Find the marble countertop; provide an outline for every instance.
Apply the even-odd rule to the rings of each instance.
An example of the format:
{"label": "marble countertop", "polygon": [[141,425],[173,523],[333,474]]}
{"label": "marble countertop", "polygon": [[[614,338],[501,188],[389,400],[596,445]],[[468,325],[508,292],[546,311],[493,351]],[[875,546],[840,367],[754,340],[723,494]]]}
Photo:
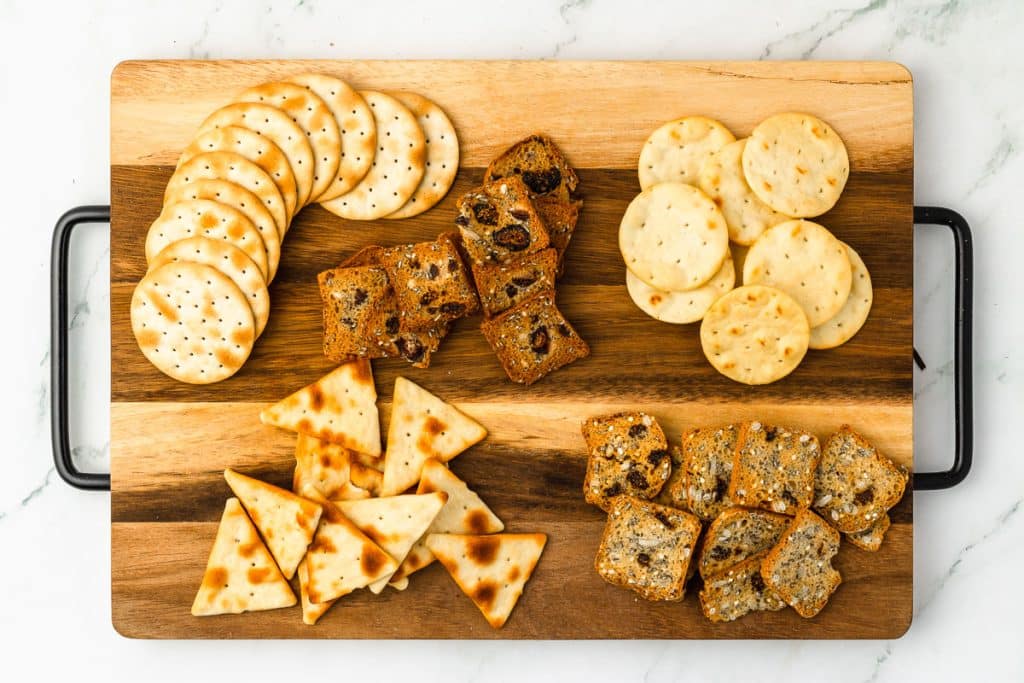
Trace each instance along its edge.
{"label": "marble countertop", "polygon": [[[1010,428],[1024,413],[1021,343],[1024,332],[1017,267],[1024,245],[1017,202],[1024,182],[1024,4],[1014,0],[845,0],[841,2],[711,2],[522,1],[503,7],[439,0],[429,3],[222,2],[128,3],[78,2],[52,7],[23,0],[1,0],[0,5],[0,100],[5,124],[0,184],[5,190],[3,308],[13,326],[0,339],[6,390],[2,419],[8,439],[0,493],[1,668],[26,678],[175,680],[244,674],[247,680],[280,679],[300,673],[430,680],[728,680],[1024,680],[1024,586],[1018,577],[1024,560],[1024,458]],[[915,615],[909,634],[895,642],[367,642],[264,642],[154,642],[126,640],[114,632],[110,618],[109,496],[73,490],[58,480],[49,455],[49,249],[53,222],[67,207],[108,201],[109,74],[118,61],[129,58],[284,58],[763,59],[884,59],[907,64],[915,78],[915,202],[953,207],[969,219],[975,235],[975,466],[968,480],[953,491],[915,493]],[[109,333],[108,246],[103,225],[76,238],[71,303],[73,440],[80,467],[103,470],[108,458]],[[947,233],[920,229],[916,242],[915,344],[929,366],[915,376],[917,468],[938,469],[949,462],[952,433],[952,246]]]}

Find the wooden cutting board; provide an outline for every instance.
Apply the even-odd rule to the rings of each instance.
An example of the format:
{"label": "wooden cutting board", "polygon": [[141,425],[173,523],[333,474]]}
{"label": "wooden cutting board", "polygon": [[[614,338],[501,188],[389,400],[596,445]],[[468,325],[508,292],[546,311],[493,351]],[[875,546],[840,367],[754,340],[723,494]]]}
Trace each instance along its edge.
{"label": "wooden cutting board", "polygon": [[[848,421],[897,461],[912,467],[913,112],[911,75],[893,63],[415,62],[257,61],[251,62],[122,62],[111,76],[111,338],[112,584],[113,624],[124,636],[172,638],[895,638],[908,629],[912,614],[912,495],[892,510],[893,525],[880,552],[871,554],[844,543],[836,564],[846,579],[823,613],[806,621],[791,610],[753,615],[731,624],[713,625],[701,616],[694,588],[682,603],[648,603],[602,581],[592,567],[605,516],[582,499],[585,452],[578,426],[586,416],[622,409],[643,409],[655,414],[673,442],[686,427],[750,419],[806,426],[823,438]],[[342,600],[314,627],[303,626],[298,609],[199,619],[188,614],[229,489],[221,476],[227,466],[287,487],[293,468],[294,435],[259,424],[259,410],[332,369],[322,355],[317,274],[362,246],[429,240],[453,226],[455,198],[480,181],[487,162],[509,144],[536,130],[551,134],[578,168],[586,203],[559,287],[559,306],[592,346],[593,355],[527,388],[509,383],[478,329],[479,319],[460,320],[427,371],[391,359],[373,362],[385,425],[395,377],[403,374],[476,418],[490,430],[489,438],[452,462],[453,470],[481,494],[512,531],[546,532],[550,540],[537,570],[505,629],[494,632],[438,564],[413,577],[409,590],[373,596],[363,590]],[[417,90],[436,100],[450,115],[462,140],[462,167],[453,190],[439,206],[411,221],[346,222],[315,206],[300,212],[285,242],[280,270],[271,290],[272,318],[246,366],[229,381],[201,388],[177,383],[152,368],[135,345],[128,316],[131,291],[146,269],[143,244],[148,225],[160,213],[162,190],[179,155],[204,117],[246,86],[315,70],[344,77],[359,88]],[[667,120],[692,113],[717,117],[740,137],[767,115],[786,110],[807,110],[827,120],[846,141],[851,161],[851,177],[840,203],[819,220],[859,252],[871,271],[876,296],[868,323],[852,341],[835,351],[812,351],[792,376],[766,387],[746,387],[718,375],[701,356],[697,327],[656,323],[633,306],[626,292],[616,236],[621,214],[639,189],[634,166],[648,132]]]}

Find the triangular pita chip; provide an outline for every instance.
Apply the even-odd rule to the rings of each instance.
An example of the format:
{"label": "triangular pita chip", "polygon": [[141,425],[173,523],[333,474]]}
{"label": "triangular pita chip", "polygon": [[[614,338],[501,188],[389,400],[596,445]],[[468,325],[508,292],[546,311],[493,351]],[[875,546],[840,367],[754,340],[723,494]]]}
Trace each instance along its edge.
{"label": "triangular pita chip", "polygon": [[379,418],[376,403],[376,392],[369,360],[361,359],[344,364],[320,379],[261,412],[260,418],[263,423],[305,434],[377,457],[381,453]]}
{"label": "triangular pita chip", "polygon": [[[415,541],[423,535],[444,505],[447,495],[441,491],[422,495],[408,495],[386,498],[373,498],[357,501],[344,501],[337,504],[343,513],[372,540],[400,564]],[[387,575],[369,586],[372,592],[379,593],[384,589],[394,570]]]}
{"label": "triangular pita chip", "polygon": [[459,535],[430,534],[425,541],[429,549],[446,568],[463,592],[471,598],[494,628],[500,628],[508,618],[536,566],[546,542],[545,534],[531,534]]}
{"label": "triangular pita chip", "polygon": [[310,601],[308,591],[308,568],[306,559],[304,557],[298,567],[296,572],[299,579],[300,595],[303,623],[307,625],[315,625],[319,618],[330,609],[330,608],[337,600],[330,600],[319,603],[314,603]]}
{"label": "triangular pita chip", "polygon": [[226,504],[200,587],[191,609],[193,616],[205,616],[282,608],[294,605],[296,600],[292,591],[238,500],[230,497]]}
{"label": "triangular pita chip", "polygon": [[[491,534],[503,531],[504,524],[479,497],[465,483],[443,464],[435,459],[430,459],[423,466],[417,493],[421,494],[436,491],[443,491],[448,494],[448,501],[428,529],[426,534]],[[394,583],[431,564],[435,558],[426,546],[425,536],[416,542],[390,581]]]}
{"label": "triangular pita chip", "polygon": [[288,491],[227,469],[224,473],[227,483],[238,498],[265,541],[284,576],[290,580],[313,537],[321,515],[321,506]]}
{"label": "triangular pita chip", "polygon": [[452,406],[403,377],[398,377],[395,383],[391,419],[389,427],[382,496],[392,496],[403,492],[417,483],[423,463],[431,457],[447,462],[485,437],[487,433],[482,426]]}
{"label": "triangular pita chip", "polygon": [[316,499],[306,491],[307,487],[312,487],[324,497],[331,500],[349,500],[369,497],[370,493],[351,484],[350,460],[355,453],[336,444],[332,444],[310,436],[299,434],[296,443],[296,466],[293,478],[293,492]]}
{"label": "triangular pita chip", "polygon": [[408,588],[409,582],[408,578],[401,578],[401,579],[389,581],[388,585],[396,590],[400,591],[404,591]]}
{"label": "triangular pita chip", "polygon": [[338,598],[381,579],[391,577],[399,564],[354,525],[332,502],[320,501],[324,508],[316,535],[307,552],[308,582],[307,590],[310,602],[321,603]]}
{"label": "triangular pita chip", "polygon": [[350,473],[352,485],[368,492],[370,496],[379,496],[381,493],[383,478],[383,474],[378,470],[358,462],[353,461],[350,466]]}

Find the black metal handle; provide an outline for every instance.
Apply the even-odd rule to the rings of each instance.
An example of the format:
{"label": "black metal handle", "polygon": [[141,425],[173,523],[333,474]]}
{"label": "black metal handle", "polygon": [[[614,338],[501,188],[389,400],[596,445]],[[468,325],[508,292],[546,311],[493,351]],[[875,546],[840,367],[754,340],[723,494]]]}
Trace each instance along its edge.
{"label": "black metal handle", "polygon": [[965,479],[971,469],[973,453],[972,309],[973,258],[971,230],[965,219],[959,214],[947,208],[914,206],[914,225],[928,225],[945,226],[953,232],[955,256],[954,387],[955,424],[954,461],[951,469],[943,472],[915,473],[913,479],[914,490],[934,490],[951,488]]}
{"label": "black metal handle", "polygon": [[57,222],[54,232],[51,256],[51,431],[52,445],[55,468],[62,479],[70,485],[80,489],[93,490],[110,490],[110,475],[106,473],[89,473],[78,470],[74,464],[70,444],[68,412],[68,256],[72,231],[79,225],[91,223],[110,223],[110,206],[80,206],[67,211]]}

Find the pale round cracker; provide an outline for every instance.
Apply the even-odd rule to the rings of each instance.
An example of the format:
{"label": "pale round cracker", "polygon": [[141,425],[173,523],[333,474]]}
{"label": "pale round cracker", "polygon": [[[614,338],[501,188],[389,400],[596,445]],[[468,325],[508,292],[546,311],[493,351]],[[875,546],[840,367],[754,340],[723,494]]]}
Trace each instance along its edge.
{"label": "pale round cracker", "polygon": [[287,208],[279,190],[271,176],[258,166],[240,155],[230,152],[210,152],[194,157],[177,169],[169,181],[165,191],[164,200],[165,206],[174,197],[182,194],[182,187],[202,180],[223,180],[239,186],[255,195],[271,214],[279,235],[283,236],[287,231],[289,226]]}
{"label": "pale round cracker", "polygon": [[161,371],[179,381],[196,384],[212,383],[228,378],[242,367],[253,347],[255,325],[252,311],[244,294],[229,277],[211,266],[185,262],[171,262],[148,272],[134,290],[131,305],[132,328],[139,347],[150,362]]}
{"label": "pale round cracker", "polygon": [[447,193],[454,182],[457,173],[459,161],[459,143],[455,129],[445,112],[434,102],[416,93],[408,92],[392,92],[391,95],[397,99],[413,113],[425,135],[426,152],[425,173],[418,187],[408,201],[400,209],[385,217],[391,219],[407,218],[420,214],[437,204]]}
{"label": "pale round cracker", "polygon": [[370,171],[349,193],[320,204],[327,210],[343,218],[357,220],[369,220],[381,218],[401,208],[416,190],[424,174],[426,146],[424,134],[414,115],[395,98],[376,91],[361,91],[361,95],[370,106],[374,114],[377,136],[377,147]]}
{"label": "pale round cracker", "polygon": [[734,135],[720,122],[701,116],[690,116],[665,123],[651,134],[642,147],[638,165],[638,174],[641,188],[646,189],[661,182],[682,182],[696,186],[700,169],[706,158],[734,140]]}
{"label": "pale round cracker", "polygon": [[716,153],[709,156],[701,168],[698,185],[720,208],[726,220],[731,242],[743,245],[750,245],[768,228],[791,218],[776,211],[761,201],[748,185],[743,172],[742,153],[748,139],[741,139],[726,145]]}
{"label": "pale round cracker", "polygon": [[803,307],[811,326],[820,325],[838,313],[848,298],[852,283],[852,270],[845,246],[824,227],[814,222],[798,219],[779,224],[766,230],[750,248],[744,264],[743,283],[749,285],[764,285],[780,289],[798,302]]}
{"label": "pale round cracker", "polygon": [[714,301],[732,289],[735,283],[735,269],[731,258],[726,258],[718,272],[711,280],[701,287],[685,292],[669,292],[652,288],[626,268],[626,279],[627,289],[634,303],[646,314],[662,322],[674,324],[687,324],[701,320]]}
{"label": "pale round cracker", "polygon": [[627,267],[642,280],[654,288],[666,291],[687,291],[701,286],[717,273],[728,254],[728,234],[724,217],[711,200],[695,187],[680,183],[661,183],[640,193],[630,204],[622,219],[619,232],[619,246]]}
{"label": "pale round cracker", "polygon": [[248,89],[239,96],[238,101],[261,102],[285,111],[303,131],[310,145],[314,156],[312,189],[306,203],[314,202],[332,185],[340,163],[341,145],[340,130],[332,112],[323,99],[310,90],[298,84],[287,82],[270,82]]}
{"label": "pale round cracker", "polygon": [[269,319],[270,303],[267,285],[255,262],[237,247],[223,240],[212,239],[205,237],[195,237],[171,243],[158,254],[149,268],[153,270],[167,263],[181,261],[212,266],[229,277],[246,296],[254,317],[256,338],[260,337]]}
{"label": "pale round cracker", "polygon": [[258,230],[266,248],[268,265],[267,283],[272,282],[279,266],[281,254],[281,242],[276,225],[271,214],[255,195],[243,188],[228,181],[207,179],[175,187],[172,195],[164,201],[167,205],[187,200],[204,199],[215,201],[233,207],[245,215]]}
{"label": "pale round cracker", "polygon": [[314,158],[311,146],[302,130],[289,115],[276,107],[256,102],[235,102],[214,112],[200,125],[199,134],[208,129],[229,126],[240,126],[264,135],[278,146],[288,160],[295,178],[297,191],[297,206],[302,207],[308,202],[313,186]]}
{"label": "pale round cracker", "polygon": [[177,167],[179,168],[190,159],[202,153],[220,151],[233,152],[256,164],[270,175],[279,190],[287,208],[287,216],[289,224],[297,209],[297,189],[295,177],[288,161],[281,149],[268,138],[252,130],[238,126],[226,126],[207,130],[197,136],[184,151],[179,159]]}
{"label": "pale round cracker", "polygon": [[255,262],[265,280],[269,271],[265,246],[258,230],[242,212],[228,205],[209,200],[187,200],[165,206],[160,215],[151,225],[147,234],[145,249],[147,263],[151,264],[157,255],[172,242],[199,236],[227,241],[238,247]]}
{"label": "pale round cracker", "polygon": [[844,243],[852,268],[852,284],[849,296],[842,309],[834,316],[825,322],[811,329],[809,345],[811,349],[829,349],[844,344],[858,332],[867,320],[873,301],[873,290],[870,275],[866,266],[855,250]]}
{"label": "pale round cracker", "polygon": [[843,191],[849,175],[849,161],[846,148],[840,137],[829,125],[809,114],[792,112],[774,115],[763,121],[753,130],[743,153],[743,171],[749,186],[762,201],[778,212],[795,217],[813,217],[823,214],[834,206]]}
{"label": "pale round cracker", "polygon": [[806,354],[810,331],[806,316],[799,304],[783,292],[774,288],[755,285],[736,288],[715,301],[704,316],[700,332],[703,352],[712,366],[724,375],[738,382],[750,385],[759,385],[773,382],[786,376],[796,368]]}
{"label": "pale round cracker", "polygon": [[320,97],[331,111],[339,128],[341,139],[341,156],[339,166],[332,183],[316,200],[320,202],[328,201],[348,192],[366,175],[372,165],[376,147],[376,127],[372,111],[363,98],[343,80],[322,74],[304,74],[289,78],[290,82],[302,85]]}

